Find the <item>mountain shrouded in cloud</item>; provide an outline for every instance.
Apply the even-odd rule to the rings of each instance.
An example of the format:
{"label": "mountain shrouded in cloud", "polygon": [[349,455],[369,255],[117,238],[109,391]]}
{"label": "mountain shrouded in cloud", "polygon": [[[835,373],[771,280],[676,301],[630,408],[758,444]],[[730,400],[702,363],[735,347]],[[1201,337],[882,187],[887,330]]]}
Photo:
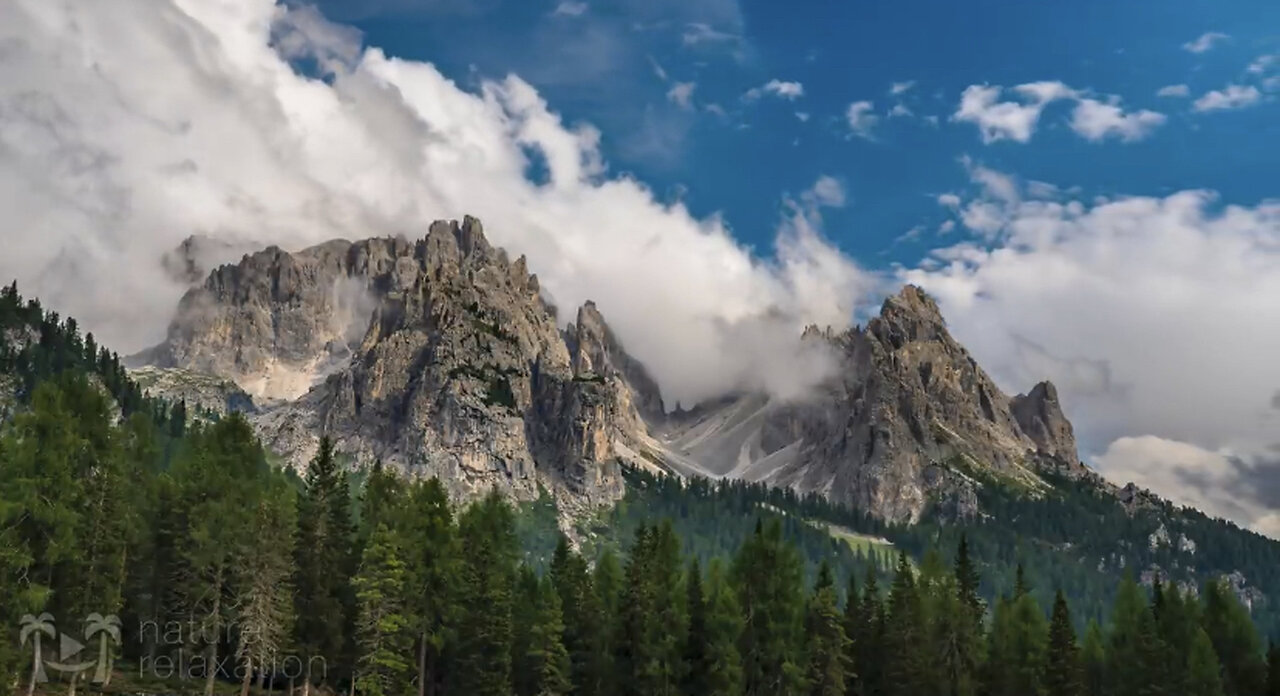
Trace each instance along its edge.
{"label": "mountain shrouded in cloud", "polygon": [[358,32],[329,22],[312,8],[288,9],[267,0],[156,3],[122,0],[59,5],[23,0],[0,8],[0,179],[8,248],[0,260],[0,273],[82,320],[104,340],[125,350],[157,341],[182,289],[167,279],[158,259],[192,233],[231,243],[228,249],[272,243],[291,249],[330,239],[400,234],[419,237],[433,218],[481,214],[499,245],[526,255],[551,297],[568,308],[593,298],[606,312],[628,347],[651,367],[669,403],[689,403],[743,386],[794,390],[799,334],[805,323],[845,325],[870,286],[869,277],[821,237],[819,207],[833,202],[829,180],[816,195],[798,195],[779,224],[775,253],[763,259],[736,241],[720,218],[697,219],[680,203],[663,203],[635,178],[610,173],[599,149],[600,133],[588,124],[564,124],[531,86],[514,75],[464,90],[428,63],[392,58],[376,48],[362,48]]}
{"label": "mountain shrouded in cloud", "polygon": [[[950,329],[1010,394],[1045,378],[1055,382],[1085,451],[1102,471],[1257,526],[1275,504],[1248,483],[1274,476],[1280,337],[1280,210],[1247,182],[1272,181],[1260,147],[1235,148],[1222,134],[1247,131],[1275,105],[1275,62],[1243,40],[1220,43],[1207,56],[1240,63],[1210,84],[1171,70],[1150,75],[1149,98],[1063,67],[1014,76],[944,57],[966,74],[876,75],[878,88],[835,93],[832,81],[805,72],[827,54],[729,86],[673,61],[656,89],[661,105],[734,128],[751,125],[721,108],[776,74],[804,85],[802,120],[789,105],[777,114],[804,136],[785,135],[785,148],[820,147],[823,156],[789,155],[788,166],[801,171],[771,218],[748,218],[775,238],[771,249],[739,216],[698,215],[619,169],[606,144],[628,135],[562,117],[545,94],[515,74],[444,69],[365,45],[359,30],[331,22],[315,9],[260,0],[98,0],[80,3],[16,0],[0,4],[0,203],[5,209],[0,275],[84,323],[108,344],[126,352],[158,341],[184,288],[160,260],[190,235],[204,235],[200,248],[224,262],[272,243],[295,250],[334,238],[421,237],[431,220],[477,215],[496,244],[523,255],[563,315],[592,298],[630,351],[650,368],[669,407],[749,386],[791,396],[822,375],[825,366],[795,359],[804,324],[847,324],[901,279],[918,283],[937,299]],[[945,229],[946,240],[918,235],[878,272],[864,269],[825,240],[823,215],[834,233],[838,215],[902,203],[916,215],[944,214],[899,228]],[[733,2],[716,0],[716,15],[668,28],[691,54],[737,44],[752,29]],[[969,162],[970,195],[898,165],[900,160],[943,173],[961,152],[1082,190],[1018,180]],[[1183,85],[1183,96],[1226,94],[1238,83],[1250,109],[1209,109],[1153,96],[1159,85]],[[1184,169],[1117,163],[1190,152],[1207,142],[1233,154]],[[741,179],[765,179],[724,155],[743,198],[766,199]],[[1137,169],[1159,172],[1158,182],[1134,197],[1121,197]],[[1088,170],[1044,169],[1072,152],[1086,152]],[[886,88],[921,118],[888,118]],[[1241,492],[1234,508],[1205,493],[1212,486]],[[1240,181],[1213,179],[1217,160],[1229,160]],[[862,227],[839,238],[852,249],[875,236]],[[920,178],[895,201],[881,187],[901,185],[902,177]],[[684,101],[666,98],[674,84],[698,84]],[[1186,60],[1209,60],[1180,50],[1189,32],[1167,48]],[[592,6],[556,21],[587,20],[598,14]],[[759,168],[776,175],[777,159],[759,158]],[[1198,188],[1223,186],[1223,200]],[[824,156],[845,158],[854,175]],[[908,142],[908,127],[928,135]],[[1169,148],[1175,132],[1189,139]]]}

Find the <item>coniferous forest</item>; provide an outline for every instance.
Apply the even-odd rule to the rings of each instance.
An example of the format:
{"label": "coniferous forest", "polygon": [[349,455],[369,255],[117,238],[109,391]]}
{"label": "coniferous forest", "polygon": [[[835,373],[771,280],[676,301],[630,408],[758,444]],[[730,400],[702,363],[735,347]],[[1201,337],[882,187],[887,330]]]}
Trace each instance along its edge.
{"label": "coniferous forest", "polygon": [[[325,441],[303,476],[273,463],[242,416],[193,417],[184,406],[144,398],[114,355],[10,287],[0,297],[0,367],[12,395],[0,436],[0,618],[7,633],[0,645],[0,685],[16,694],[96,692],[357,694],[362,696],[493,695],[716,695],[1261,696],[1280,693],[1280,652],[1267,648],[1257,620],[1226,585],[1213,579],[1196,588],[1120,579],[999,540],[1018,524],[1041,525],[1070,517],[1048,504],[1044,517],[1000,527],[887,526],[852,511],[825,509],[820,501],[744,484],[679,481],[633,472],[628,498],[574,529],[575,544],[559,533],[549,501],[514,506],[495,493],[465,505],[453,504],[439,480],[405,480],[379,467],[352,473]],[[816,519],[884,540],[864,547],[838,541]],[[63,636],[86,644],[76,658],[65,654]],[[1027,511],[1007,501],[1014,518]]]}

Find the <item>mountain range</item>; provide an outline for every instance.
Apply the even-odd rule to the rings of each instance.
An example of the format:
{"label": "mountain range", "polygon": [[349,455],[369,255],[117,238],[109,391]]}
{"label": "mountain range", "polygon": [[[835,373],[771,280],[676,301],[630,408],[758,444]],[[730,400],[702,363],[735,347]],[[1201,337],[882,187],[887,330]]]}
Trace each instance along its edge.
{"label": "mountain range", "polygon": [[423,239],[387,238],[329,242],[292,253],[273,246],[200,274],[196,242],[187,242],[167,260],[189,278],[203,277],[184,295],[162,343],[131,358],[156,395],[188,399],[199,375],[217,393],[234,384],[248,397],[240,399],[267,446],[294,465],[306,464],[324,435],[355,462],[383,461],[413,475],[439,475],[459,497],[498,487],[521,499],[536,497],[540,485],[558,493],[571,508],[611,502],[623,495],[622,465],[681,475],[738,478],[816,494],[892,522],[917,522],[931,504],[961,518],[979,514],[976,474],[990,475],[1030,489],[1043,488],[1042,472],[1093,476],[1079,460],[1071,425],[1064,416],[1054,386],[1046,381],[1017,396],[1006,396],[950,333],[936,303],[917,286],[902,287],[865,326],[838,331],[811,326],[796,338],[806,355],[833,363],[828,377],[807,393],[785,399],[746,389],[688,408],[668,409],[656,382],[611,329],[601,308],[588,301],[564,322],[525,261],[489,244],[478,219],[434,222]]}

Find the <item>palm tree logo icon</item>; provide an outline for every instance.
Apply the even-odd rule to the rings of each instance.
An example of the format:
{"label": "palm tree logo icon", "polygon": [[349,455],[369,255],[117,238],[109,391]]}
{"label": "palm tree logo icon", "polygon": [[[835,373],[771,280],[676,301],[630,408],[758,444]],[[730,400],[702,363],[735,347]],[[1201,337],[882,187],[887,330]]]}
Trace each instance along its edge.
{"label": "palm tree logo icon", "polygon": [[51,640],[56,634],[52,615],[48,613],[43,613],[38,616],[27,614],[21,618],[20,642],[24,647],[30,639],[33,645],[33,667],[31,680],[28,690],[28,694],[32,692],[36,683],[45,683],[48,679],[44,667],[44,662],[42,652],[42,638],[47,635]]}
{"label": "palm tree logo icon", "polygon": [[99,642],[99,654],[93,679],[94,683],[105,684],[109,682],[114,654],[111,648],[112,644],[119,645],[121,641],[120,627],[121,623],[118,617],[114,615],[102,615],[95,612],[88,615],[85,620],[86,628],[85,637],[87,641],[92,641],[96,636]]}

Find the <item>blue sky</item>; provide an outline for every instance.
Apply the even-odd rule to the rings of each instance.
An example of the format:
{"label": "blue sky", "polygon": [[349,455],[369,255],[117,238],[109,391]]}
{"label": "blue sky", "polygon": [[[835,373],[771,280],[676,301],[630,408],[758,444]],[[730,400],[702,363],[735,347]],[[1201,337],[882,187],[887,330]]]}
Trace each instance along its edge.
{"label": "blue sky", "polygon": [[861,320],[905,281],[919,284],[938,300],[950,329],[1005,391],[1016,394],[1047,378],[1056,384],[1087,461],[1120,484],[1129,480],[1280,537],[1280,204],[1280,2],[1257,0],[816,2],[790,3],[720,0],[321,0],[318,8],[290,0],[105,0],[75,3],[11,0],[0,4],[0,271],[125,354],[159,341],[184,289],[157,262],[191,233],[211,237],[209,264],[272,244],[296,249],[337,237],[420,236],[435,219],[477,215],[492,242],[527,257],[546,298],[565,313],[592,298],[631,352],[649,366],[669,403],[689,403],[746,388],[795,399],[830,369],[799,351],[799,333],[808,322],[844,327]]}
{"label": "blue sky", "polygon": [[[1272,95],[1247,108],[1196,113],[1193,100],[1230,84],[1260,87],[1268,74],[1247,71],[1258,57],[1280,52],[1280,4],[1272,2],[1127,2],[1017,3],[1004,0],[786,3],[723,0],[655,1],[514,2],[499,0],[390,0],[353,9],[350,0],[330,0],[319,5],[328,17],[360,27],[367,43],[399,56],[432,62],[463,86],[513,73],[530,82],[567,121],[587,121],[600,128],[610,171],[633,173],[663,197],[679,196],[699,215],[720,211],[737,237],[767,252],[780,214],[780,197],[805,190],[820,173],[844,182],[850,205],[826,214],[826,234],[864,265],[913,264],[939,242],[935,232],[949,215],[935,203],[937,195],[972,187],[961,158],[1091,195],[1166,195],[1177,190],[1207,188],[1234,203],[1251,204],[1276,195],[1280,172],[1280,117]],[[1100,98],[1119,96],[1127,112],[1148,109],[1167,119],[1141,140],[1089,142],[1068,127],[1074,101],[1048,103],[1029,143],[1002,140],[984,145],[976,124],[952,120],[964,89],[972,85],[1011,86],[1053,80]],[[869,100],[876,121],[864,138],[854,133],[846,116],[851,103]],[[773,80],[800,83],[804,94],[791,98],[767,94],[753,100],[743,96]],[[1188,97],[1156,96],[1160,87],[1187,84]],[[678,103],[671,90],[679,83],[693,84],[688,104]],[[912,115],[889,115],[900,104]]]}

